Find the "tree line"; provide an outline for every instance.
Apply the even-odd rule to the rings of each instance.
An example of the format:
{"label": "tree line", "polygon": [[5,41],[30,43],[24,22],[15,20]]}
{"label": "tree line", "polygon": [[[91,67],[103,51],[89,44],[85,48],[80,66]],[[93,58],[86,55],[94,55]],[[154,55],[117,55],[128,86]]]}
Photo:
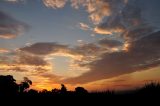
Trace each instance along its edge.
{"label": "tree line", "polygon": [[64,95],[76,93],[77,94],[87,94],[88,92],[87,90],[82,87],[77,87],[76,86],[75,91],[67,91],[67,87],[63,84],[61,84],[61,89],[55,89],[57,88],[50,90],[52,91],[49,91],[45,89],[41,91],[38,91],[33,89],[29,89],[32,84],[32,81],[26,77],[24,77],[23,81],[20,82],[20,84],[17,84],[15,78],[14,80],[13,76],[9,75],[3,76],[5,75],[0,75],[0,96],[11,96],[26,95],[33,95],[31,96],[36,95]]}
{"label": "tree line", "polygon": [[160,83],[154,82],[153,82],[146,84],[140,88],[138,89],[127,91],[121,92],[117,92],[109,90],[107,90],[103,92],[88,92],[85,88],[81,87],[76,87],[74,91],[68,91],[66,86],[63,84],[61,84],[61,88],[60,89],[56,89],[56,88],[49,91],[44,89],[45,90],[39,91],[33,89],[29,89],[32,84],[32,81],[26,77],[24,77],[23,81],[22,81],[18,84],[14,78],[10,75],[0,75],[0,97],[9,96],[36,96],[40,97],[45,96],[51,97],[66,96],[70,96],[72,97],[77,96],[101,97],[118,97],[116,96],[123,97],[129,97],[127,96],[134,97],[139,97],[143,96],[148,97],[153,97],[160,96]]}

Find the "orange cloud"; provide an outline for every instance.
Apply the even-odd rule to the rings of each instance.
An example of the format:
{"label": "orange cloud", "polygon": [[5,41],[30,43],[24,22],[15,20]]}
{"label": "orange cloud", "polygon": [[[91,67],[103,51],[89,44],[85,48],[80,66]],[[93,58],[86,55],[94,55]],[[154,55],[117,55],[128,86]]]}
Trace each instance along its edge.
{"label": "orange cloud", "polygon": [[8,53],[9,51],[9,50],[2,48],[0,48],[0,53]]}

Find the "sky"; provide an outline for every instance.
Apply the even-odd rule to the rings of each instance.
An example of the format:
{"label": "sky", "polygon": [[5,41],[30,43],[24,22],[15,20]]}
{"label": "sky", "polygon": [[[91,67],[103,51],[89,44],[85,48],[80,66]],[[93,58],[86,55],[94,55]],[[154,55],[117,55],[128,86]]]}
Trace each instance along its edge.
{"label": "sky", "polygon": [[100,91],[108,89],[118,90],[131,89],[139,87],[151,81],[160,81],[159,74],[160,76],[160,11],[160,1],[158,0],[0,0],[0,75],[13,75],[15,79],[19,82],[25,77],[27,77],[33,81],[31,88],[39,90],[46,89],[50,90],[53,88],[59,88],[62,83],[66,85],[69,90],[73,90],[77,86],[81,86],[90,91]]}

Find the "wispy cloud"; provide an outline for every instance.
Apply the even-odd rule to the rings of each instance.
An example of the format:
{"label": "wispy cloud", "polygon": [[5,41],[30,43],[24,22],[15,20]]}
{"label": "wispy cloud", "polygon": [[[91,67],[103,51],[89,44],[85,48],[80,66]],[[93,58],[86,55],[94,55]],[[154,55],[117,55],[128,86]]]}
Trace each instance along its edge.
{"label": "wispy cloud", "polygon": [[27,2],[29,0],[1,0],[0,2],[7,2],[12,4],[23,3]]}
{"label": "wispy cloud", "polygon": [[13,2],[18,2],[20,0],[4,0],[2,1]]}
{"label": "wispy cloud", "polygon": [[0,48],[0,53],[8,53],[10,51],[4,48]]}
{"label": "wispy cloud", "polygon": [[80,28],[83,30],[91,30],[92,28],[88,25],[84,23],[79,23]]}
{"label": "wispy cloud", "polygon": [[68,0],[42,0],[45,6],[47,7],[56,9],[57,8],[63,8],[65,5],[67,1]]}

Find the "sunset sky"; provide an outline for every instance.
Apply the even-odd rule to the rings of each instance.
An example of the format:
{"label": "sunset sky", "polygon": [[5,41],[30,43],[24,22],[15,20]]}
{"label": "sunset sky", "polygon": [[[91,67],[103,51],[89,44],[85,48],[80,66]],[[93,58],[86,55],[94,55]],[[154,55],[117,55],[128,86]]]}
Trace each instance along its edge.
{"label": "sunset sky", "polygon": [[50,90],[53,88],[59,88],[61,83],[65,84],[69,90],[73,90],[77,86],[85,87],[89,91],[95,90],[102,91],[100,90],[110,89],[119,90],[135,88],[151,81],[160,81],[160,4],[160,0],[0,0],[0,75],[13,75],[15,79],[19,82],[25,77],[27,77],[33,81],[32,88],[39,90],[46,89]]}

